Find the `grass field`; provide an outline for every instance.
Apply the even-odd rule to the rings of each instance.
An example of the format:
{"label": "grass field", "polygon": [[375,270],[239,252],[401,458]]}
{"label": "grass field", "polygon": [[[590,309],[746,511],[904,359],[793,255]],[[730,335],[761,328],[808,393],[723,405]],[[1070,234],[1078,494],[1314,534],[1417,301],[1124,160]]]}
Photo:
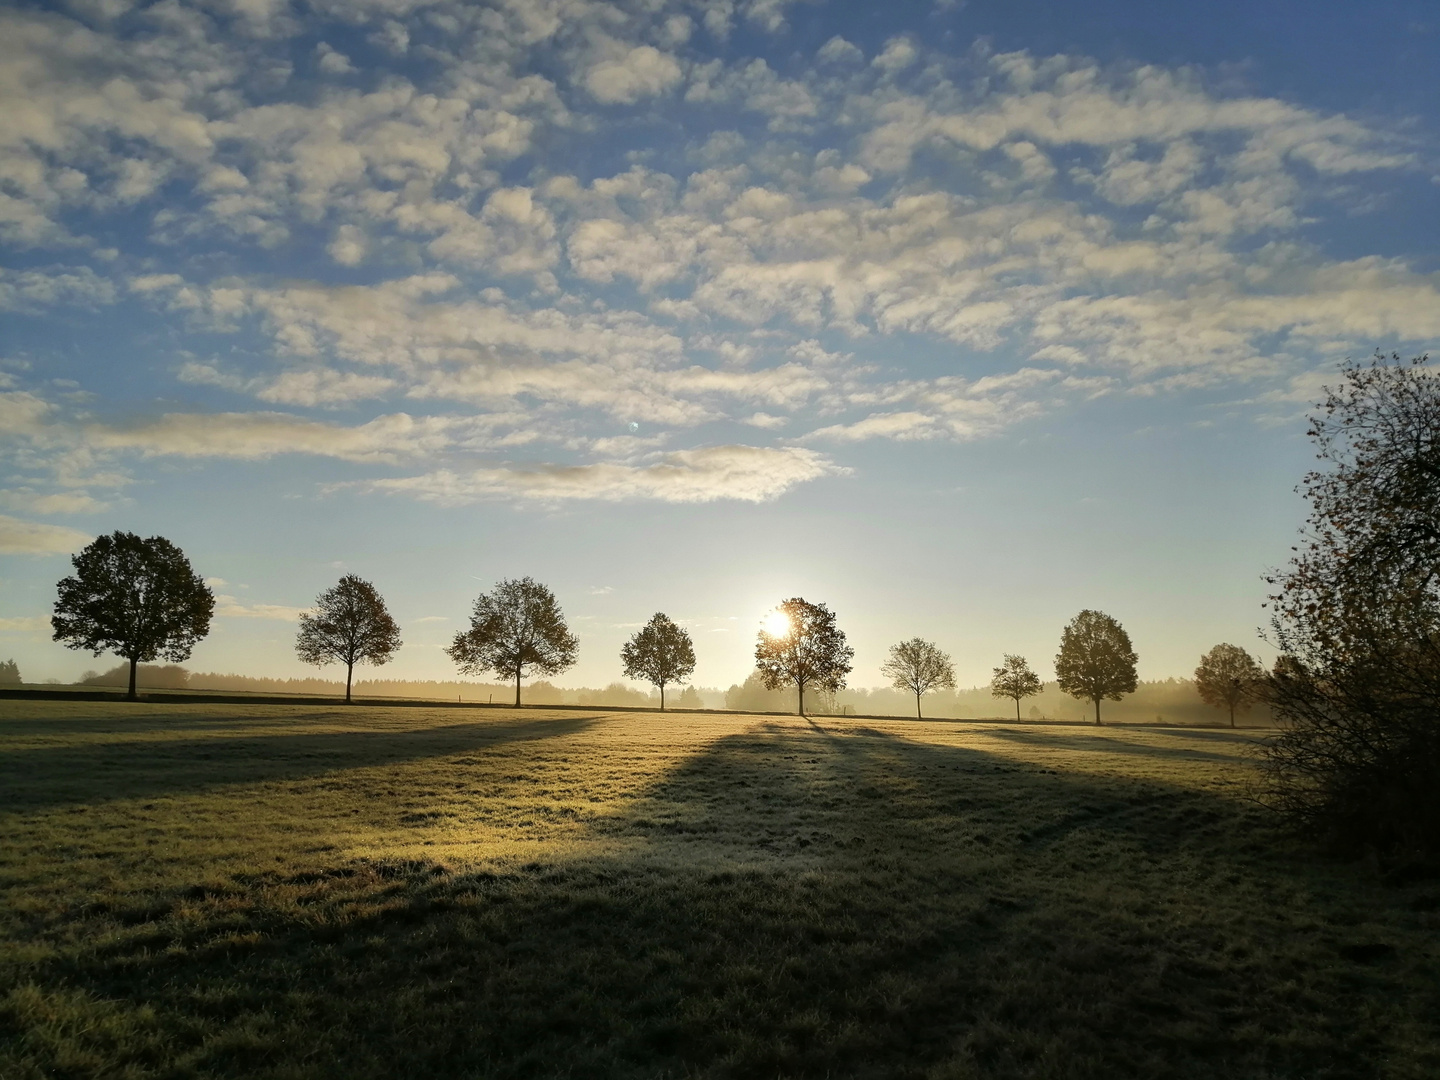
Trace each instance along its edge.
{"label": "grass field", "polygon": [[0,701],[0,1077],[344,1076],[349,1077],[1432,1077],[1440,1075],[1440,881],[1384,882],[1374,870],[1323,861],[1246,801],[1248,736],[1227,731],[617,713]]}

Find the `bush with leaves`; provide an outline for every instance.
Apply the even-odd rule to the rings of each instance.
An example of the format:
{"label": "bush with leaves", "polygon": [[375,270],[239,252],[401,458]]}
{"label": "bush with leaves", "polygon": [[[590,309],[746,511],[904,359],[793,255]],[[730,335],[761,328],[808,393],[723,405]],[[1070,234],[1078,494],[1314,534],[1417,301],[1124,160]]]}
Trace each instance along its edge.
{"label": "bush with leaves", "polygon": [[1282,732],[1264,750],[1265,789],[1270,801],[1311,835],[1323,836],[1337,851],[1378,851],[1398,857],[1440,858],[1440,381],[1423,356],[1407,361],[1377,354],[1368,364],[1346,364],[1339,387],[1328,388],[1308,431],[1325,466],[1306,475],[1298,489],[1312,507],[1301,542],[1287,568],[1271,575],[1272,639],[1284,655],[1267,685],[1267,697]]}

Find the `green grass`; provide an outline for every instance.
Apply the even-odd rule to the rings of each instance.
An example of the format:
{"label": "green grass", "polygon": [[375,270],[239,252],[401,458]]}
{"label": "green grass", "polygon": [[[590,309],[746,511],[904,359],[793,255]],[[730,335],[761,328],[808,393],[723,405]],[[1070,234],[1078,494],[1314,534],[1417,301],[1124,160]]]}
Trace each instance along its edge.
{"label": "green grass", "polygon": [[1322,861],[1243,799],[1250,777],[1244,732],[559,712],[0,701],[0,1077],[342,1076],[347,1077],[1432,1077],[1440,1074],[1440,882],[1383,883],[1373,870]]}

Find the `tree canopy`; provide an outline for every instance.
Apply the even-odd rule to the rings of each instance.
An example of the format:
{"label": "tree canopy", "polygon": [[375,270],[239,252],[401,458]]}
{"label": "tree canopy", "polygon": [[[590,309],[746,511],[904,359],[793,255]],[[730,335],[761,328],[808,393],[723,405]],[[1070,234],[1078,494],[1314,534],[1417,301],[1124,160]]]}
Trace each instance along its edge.
{"label": "tree canopy", "polygon": [[1061,691],[1079,699],[1091,700],[1095,707],[1095,724],[1100,724],[1100,703],[1102,699],[1118,700],[1137,688],[1136,655],[1128,635],[1118,621],[1103,612],[1087,609],[1082,611],[1063,629],[1060,650],[1056,658],[1056,681]]}
{"label": "tree canopy", "polygon": [[1266,748],[1266,784],[1272,803],[1309,831],[1348,851],[1368,849],[1433,857],[1440,853],[1440,480],[1440,379],[1423,356],[1407,361],[1378,354],[1367,363],[1348,363],[1309,424],[1322,466],[1304,476],[1298,489],[1311,505],[1300,543],[1287,568],[1271,575],[1271,637],[1287,662],[1270,678],[1266,694],[1282,731]]}
{"label": "tree canopy", "polygon": [[692,640],[688,632],[676,624],[665,613],[656,613],[647,624],[622,646],[621,656],[625,677],[643,679],[659,688],[662,712],[665,707],[665,689],[667,685],[682,681],[693,673],[696,663]]}
{"label": "tree canopy", "polygon": [[1025,658],[1017,655],[1005,654],[1002,666],[994,668],[991,686],[992,697],[1009,697],[1015,700],[1017,722],[1020,718],[1020,702],[1023,698],[1040,694],[1043,689],[1043,683],[1030,668]]}
{"label": "tree canopy", "polygon": [[1235,645],[1222,643],[1215,646],[1204,655],[1194,674],[1196,689],[1202,700],[1214,707],[1228,709],[1231,728],[1235,727],[1235,712],[1247,710],[1262,692],[1264,685],[1264,671],[1259,662],[1244,649]]}
{"label": "tree canopy", "polygon": [[337,584],[317,596],[315,612],[301,614],[296,646],[299,658],[305,663],[323,665],[336,662],[345,664],[347,669],[345,701],[350,702],[354,666],[361,661],[378,666],[385,664],[402,645],[399,627],[389,613],[381,596],[372,584],[354,575],[344,575]]}
{"label": "tree canopy", "polygon": [[555,675],[575,664],[579,644],[569,630],[554,595],[547,587],[528,577],[500,581],[490,593],[481,593],[474,603],[469,630],[457,634],[446,651],[464,674],[476,675],[491,671],[515,681],[515,705],[520,705],[521,681],[527,674]]}
{"label": "tree canopy", "polygon": [[953,688],[955,684],[953,665],[950,656],[933,643],[916,637],[891,646],[888,659],[880,665],[881,674],[892,680],[894,688],[912,692],[916,698],[917,718],[921,718],[921,700],[923,695],[932,689]]}
{"label": "tree canopy", "polygon": [[837,627],[834,614],[823,604],[812,604],[801,598],[791,598],[781,603],[776,610],[773,623],[759,631],[755,653],[756,665],[766,687],[773,690],[783,685],[794,685],[797,689],[797,713],[804,716],[804,690],[810,686],[833,692],[843,688],[855,652],[846,642],[845,634]]}
{"label": "tree canopy", "polygon": [[0,663],[0,684],[11,685],[19,685],[22,681],[18,665],[13,659],[8,659]]}
{"label": "tree canopy", "polygon": [[85,649],[97,656],[109,650],[130,662],[128,698],[136,698],[135,666],[162,656],[177,663],[188,659],[195,644],[207,635],[214,607],[214,595],[180,549],[162,536],[146,538],[118,530],[107,536],[100,536],[71,559],[76,573],[59,581],[52,619],[53,639],[73,649]]}

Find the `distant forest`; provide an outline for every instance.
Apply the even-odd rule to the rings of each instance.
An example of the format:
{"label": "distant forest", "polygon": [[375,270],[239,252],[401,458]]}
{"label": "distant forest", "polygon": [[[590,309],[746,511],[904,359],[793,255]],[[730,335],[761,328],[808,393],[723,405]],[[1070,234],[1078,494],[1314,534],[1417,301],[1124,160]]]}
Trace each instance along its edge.
{"label": "distant forest", "polygon": [[[1108,722],[1128,723],[1229,724],[1225,712],[1202,703],[1191,679],[1171,679],[1139,683],[1136,691],[1117,702],[1105,701],[1103,714]],[[137,683],[145,688],[343,696],[342,681],[316,678],[271,679],[231,674],[191,672],[179,665],[139,665]],[[729,709],[741,711],[794,713],[794,689],[767,690],[754,672],[742,683],[726,689],[689,687],[670,695],[667,704],[675,709]],[[355,682],[356,697],[394,697],[508,704],[513,698],[513,684],[466,681],[415,681],[374,679]],[[602,688],[561,688],[541,679],[526,685],[525,702],[538,705],[659,706],[659,696],[616,682]],[[891,688],[845,689],[833,695],[807,695],[807,712],[841,714],[914,716],[914,696]],[[1014,718],[1013,700],[993,697],[988,687],[929,693],[923,701],[926,718]],[[1059,692],[1052,680],[1038,696],[1025,699],[1020,709],[1021,718],[1090,721],[1092,705]],[[123,663],[103,673],[86,673],[81,684],[126,687],[129,667]],[[1272,722],[1266,705],[1260,704],[1238,718],[1241,724],[1268,725]]]}

